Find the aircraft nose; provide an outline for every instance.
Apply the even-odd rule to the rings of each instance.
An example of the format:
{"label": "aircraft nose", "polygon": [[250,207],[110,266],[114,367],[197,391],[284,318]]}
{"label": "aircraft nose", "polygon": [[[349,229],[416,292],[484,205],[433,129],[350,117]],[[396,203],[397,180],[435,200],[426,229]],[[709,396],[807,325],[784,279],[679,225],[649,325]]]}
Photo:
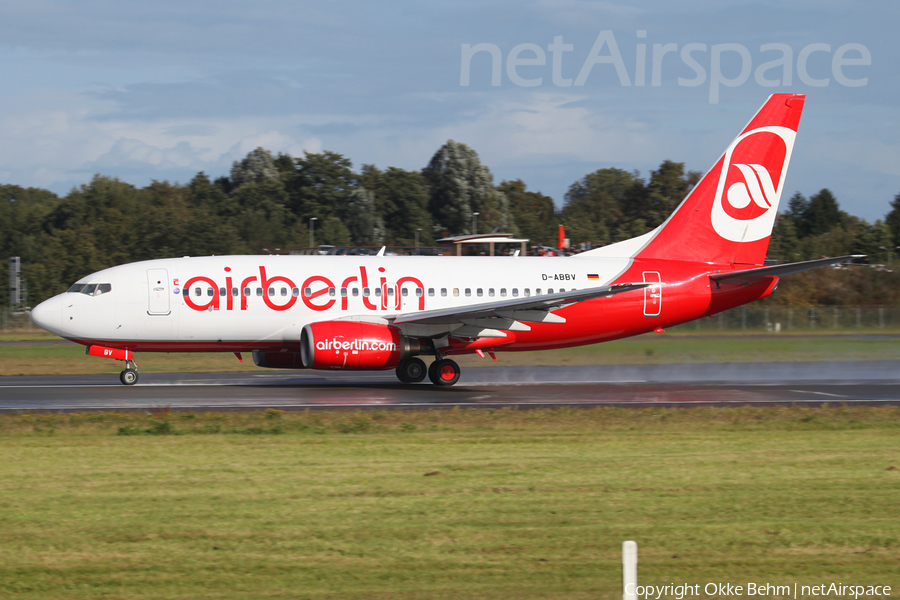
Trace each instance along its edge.
{"label": "aircraft nose", "polygon": [[49,332],[59,335],[61,328],[63,299],[59,296],[55,296],[41,303],[31,311],[30,316],[33,323],[39,327]]}

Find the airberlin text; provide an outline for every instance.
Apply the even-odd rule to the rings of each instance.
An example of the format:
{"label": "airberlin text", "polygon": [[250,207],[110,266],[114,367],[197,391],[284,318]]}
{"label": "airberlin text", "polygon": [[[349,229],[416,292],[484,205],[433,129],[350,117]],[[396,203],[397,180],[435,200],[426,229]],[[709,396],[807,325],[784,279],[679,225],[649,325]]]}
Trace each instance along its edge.
{"label": "airberlin text", "polygon": [[[348,294],[342,293],[338,299],[336,282],[322,275],[309,275],[298,288],[294,280],[284,276],[268,274],[265,266],[259,266],[258,274],[235,278],[231,273],[231,267],[224,267],[224,287],[211,277],[196,276],[187,280],[183,286],[182,297],[188,308],[198,311],[228,310],[247,311],[252,288],[256,288],[265,306],[273,311],[284,311],[293,307],[299,298],[308,309],[315,311],[325,311],[332,308],[340,301],[340,310],[350,310]],[[425,296],[423,284],[418,278],[406,276],[389,282],[384,267],[379,267],[377,281],[373,278],[372,285],[377,291],[373,298],[369,296],[369,275],[365,266],[360,266],[357,273],[340,280],[340,289],[345,290],[352,285],[355,292],[358,286],[364,290],[360,299],[363,308],[370,311],[387,310],[399,310],[401,306],[401,289],[406,285],[416,290],[418,310],[425,310]],[[277,283],[284,291],[277,295],[274,290]],[[206,292],[197,284],[205,284]],[[357,305],[352,310],[360,310]]]}
{"label": "airberlin text", "polygon": [[376,340],[364,340],[356,339],[351,341],[341,340],[334,338],[316,342],[316,350],[350,350],[355,352],[362,351],[378,351],[397,352],[397,346],[395,343]]}
{"label": "airberlin text", "polygon": [[760,583],[752,582],[741,584],[711,582],[704,584],[673,583],[666,585],[638,585],[631,583],[626,585],[624,591],[626,595],[634,595],[643,600],[660,600],[664,598],[675,598],[675,600],[682,600],[687,597],[767,596],[793,598],[808,598],[820,596],[828,596],[858,599],[866,597],[891,597],[891,587],[876,585],[849,585],[841,583],[823,583],[819,585],[805,585],[794,583],[787,585],[774,585],[770,583]]}

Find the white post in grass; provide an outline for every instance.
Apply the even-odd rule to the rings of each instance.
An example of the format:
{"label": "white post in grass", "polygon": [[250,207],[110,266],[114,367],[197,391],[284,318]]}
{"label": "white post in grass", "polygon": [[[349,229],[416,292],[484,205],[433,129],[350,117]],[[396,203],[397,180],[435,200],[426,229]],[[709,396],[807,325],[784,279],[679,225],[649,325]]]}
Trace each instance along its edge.
{"label": "white post in grass", "polygon": [[637,545],[635,541],[625,541],[622,546],[623,578],[623,600],[637,600],[636,588],[637,584]]}

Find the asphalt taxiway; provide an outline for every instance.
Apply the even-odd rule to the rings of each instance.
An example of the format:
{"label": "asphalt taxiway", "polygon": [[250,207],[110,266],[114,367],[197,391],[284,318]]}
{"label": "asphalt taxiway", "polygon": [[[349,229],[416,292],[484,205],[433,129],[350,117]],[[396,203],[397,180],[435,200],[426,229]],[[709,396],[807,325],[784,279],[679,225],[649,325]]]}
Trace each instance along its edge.
{"label": "asphalt taxiway", "polygon": [[466,368],[458,385],[441,389],[427,382],[409,385],[399,383],[392,372],[357,372],[285,371],[258,373],[213,374],[209,373],[173,374],[142,373],[136,386],[121,386],[116,375],[13,377],[0,378],[0,412],[43,411],[110,411],[141,410],[166,406],[174,410],[295,409],[405,409],[516,406],[522,408],[611,405],[637,407],[657,406],[740,405],[851,403],[900,405],[900,361],[871,362],[755,363],[508,368]]}

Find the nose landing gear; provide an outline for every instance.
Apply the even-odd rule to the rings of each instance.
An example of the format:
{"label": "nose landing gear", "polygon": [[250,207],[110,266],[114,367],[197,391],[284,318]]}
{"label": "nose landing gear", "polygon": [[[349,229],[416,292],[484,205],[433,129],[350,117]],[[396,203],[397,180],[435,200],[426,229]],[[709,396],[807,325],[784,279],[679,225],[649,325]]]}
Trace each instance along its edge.
{"label": "nose landing gear", "polygon": [[123,385],[133,385],[137,383],[139,379],[136,363],[132,360],[126,360],[126,367],[120,374],[120,380]]}

